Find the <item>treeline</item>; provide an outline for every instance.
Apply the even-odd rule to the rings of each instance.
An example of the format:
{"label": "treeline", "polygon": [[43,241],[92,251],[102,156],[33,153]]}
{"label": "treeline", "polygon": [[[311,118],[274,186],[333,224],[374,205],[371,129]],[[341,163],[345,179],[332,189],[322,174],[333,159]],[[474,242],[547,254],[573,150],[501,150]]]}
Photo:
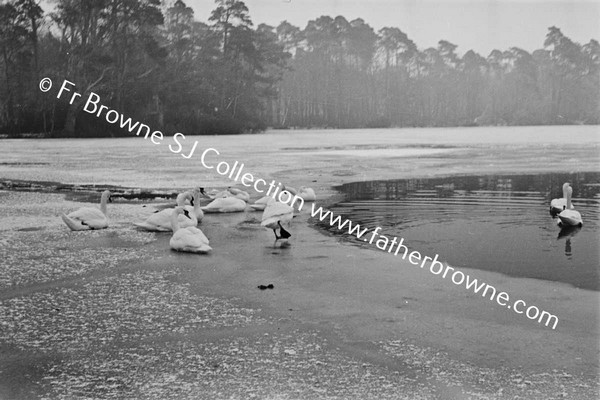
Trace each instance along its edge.
{"label": "treeline", "polygon": [[[0,133],[41,132],[72,136],[101,136],[129,134],[82,110],[90,92],[100,95],[104,105],[171,135],[177,132],[188,134],[208,134],[235,133],[265,129],[267,121],[262,118],[262,108],[265,100],[274,96],[275,86],[280,80],[289,56],[278,42],[274,28],[264,25],[254,28],[244,2],[233,0],[215,0],[216,6],[210,13],[207,24],[195,20],[193,10],[180,0],[163,4],[158,0],[55,0],[52,12],[45,14],[35,0],[14,0],[0,6],[0,127]],[[70,96],[56,100],[59,86],[65,78],[77,85],[71,89],[83,95],[70,104]],[[42,93],[37,85],[43,77],[50,77],[55,85],[49,93]]]}
{"label": "treeline", "polygon": [[[169,134],[219,134],[258,131],[268,127],[355,127],[561,124],[600,123],[600,46],[595,39],[582,46],[567,38],[557,27],[550,27],[542,48],[531,53],[515,47],[505,51],[495,50],[486,58],[470,50],[460,58],[454,44],[441,40],[437,48],[421,49],[398,28],[387,27],[376,32],[362,19],[348,21],[343,17],[320,17],[301,29],[283,21],[279,26],[253,25],[247,6],[239,0],[216,0],[214,9],[202,17],[207,23],[196,21],[193,10],[182,1],[138,0],[53,0],[54,9],[45,13],[35,0],[12,0],[0,5],[0,133],[12,135],[29,132],[82,137],[126,134],[103,120],[81,110],[91,91],[99,95],[104,105]],[[64,78],[76,84],[75,90],[83,95],[79,98],[55,98]],[[43,77],[51,78],[55,86],[49,93],[42,93],[37,85]]]}
{"label": "treeline", "polygon": [[456,53],[456,45],[442,39],[436,48],[421,49],[400,29],[387,27],[376,32],[360,18],[349,22],[343,17],[332,18],[324,16],[309,22],[303,31],[285,22],[277,28],[280,43],[295,56],[290,60],[290,66],[278,88],[278,100],[266,115],[279,126],[363,127],[415,126],[521,125],[544,124],[596,124],[600,122],[600,45],[595,39],[582,46],[569,39],[557,27],[550,27],[542,48],[531,53],[515,47],[505,51],[495,50],[486,58],[470,50],[461,57]]}

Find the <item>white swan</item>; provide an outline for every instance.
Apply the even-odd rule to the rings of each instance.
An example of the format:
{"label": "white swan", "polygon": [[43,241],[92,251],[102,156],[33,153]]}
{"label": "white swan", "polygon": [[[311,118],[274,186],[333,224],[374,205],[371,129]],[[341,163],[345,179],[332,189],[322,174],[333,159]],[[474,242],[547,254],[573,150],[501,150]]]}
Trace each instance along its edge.
{"label": "white swan", "polygon": [[[268,203],[263,213],[262,217],[261,226],[263,226],[272,229],[275,235],[275,243],[280,239],[287,239],[292,235],[281,225],[284,224],[289,228],[291,221],[293,217],[294,209],[290,206],[286,204],[278,202],[272,199]],[[277,229],[279,229],[279,234],[277,234]]]}
{"label": "white swan", "polygon": [[171,226],[173,233],[169,243],[172,250],[196,253],[206,253],[213,249],[209,245],[209,241],[208,239],[201,230],[194,226],[180,227],[179,219],[181,216],[190,218],[190,214],[187,210],[180,206],[176,206],[171,213]]}
{"label": "white swan", "polygon": [[250,201],[250,196],[247,192],[237,188],[229,187],[228,190],[232,197],[234,197],[242,200],[246,202]]}
{"label": "white swan", "polygon": [[315,191],[311,188],[303,186],[302,186],[299,191],[297,195],[303,199],[303,200],[308,202],[312,202],[316,201],[316,196]]}
{"label": "white swan", "polygon": [[[563,197],[561,198],[556,198],[551,200],[550,208],[550,212],[553,216],[561,212],[566,208],[567,202],[567,193],[568,189],[570,186],[569,182],[563,184],[562,189]],[[572,204],[571,205],[570,209],[574,208]]]}
{"label": "white swan", "polygon": [[270,196],[265,196],[251,204],[250,203],[250,207],[254,210],[260,211],[264,210],[267,206],[269,202],[274,201],[276,201]]}
{"label": "white swan", "polygon": [[311,188],[304,186],[300,187],[300,191],[292,187],[283,185],[282,192],[287,192],[291,194],[290,199],[297,196],[308,202],[312,202],[316,201],[316,196],[315,191]]}
{"label": "white swan", "polygon": [[201,188],[202,192],[203,195],[208,198],[212,200],[219,198],[231,197],[231,193],[227,190],[219,191],[215,189],[213,189],[210,193],[206,193],[203,188]]}
{"label": "white swan", "polygon": [[566,204],[565,209],[558,214],[558,217],[560,220],[561,225],[582,226],[582,219],[581,214],[577,211],[573,209],[571,201],[572,193],[573,189],[569,185],[567,192]]}
{"label": "white swan", "polygon": [[102,193],[101,198],[100,209],[92,207],[84,207],[72,212],[67,215],[63,213],[62,218],[66,225],[73,231],[87,230],[102,229],[107,228],[109,223],[107,216],[107,202],[111,202],[111,194],[109,190],[106,190]]}
{"label": "white swan", "polygon": [[[143,223],[134,223],[135,226],[150,231],[172,231],[171,216],[173,211],[172,207],[167,209],[164,209],[151,215]],[[188,218],[183,215],[179,217],[179,223],[181,227],[196,226],[198,222],[197,217],[193,214]],[[186,200],[191,199],[192,195],[191,192],[182,192],[177,197],[177,206],[184,206]]]}
{"label": "white swan", "polygon": [[229,187],[223,191],[218,191],[214,190],[209,194],[205,193],[202,187],[202,194],[209,198],[213,200],[219,198],[235,197],[244,201],[247,202],[250,200],[250,196],[247,192],[237,188]]}
{"label": "white swan", "polygon": [[185,205],[185,209],[189,212],[194,214],[196,218],[198,223],[204,218],[204,214],[200,206],[200,202],[201,188],[195,188],[192,193],[190,200],[191,205]]}
{"label": "white swan", "polygon": [[202,210],[206,213],[220,213],[237,212],[241,212],[245,210],[246,206],[246,202],[242,200],[235,197],[224,197],[215,199],[210,203],[206,206],[202,207]]}

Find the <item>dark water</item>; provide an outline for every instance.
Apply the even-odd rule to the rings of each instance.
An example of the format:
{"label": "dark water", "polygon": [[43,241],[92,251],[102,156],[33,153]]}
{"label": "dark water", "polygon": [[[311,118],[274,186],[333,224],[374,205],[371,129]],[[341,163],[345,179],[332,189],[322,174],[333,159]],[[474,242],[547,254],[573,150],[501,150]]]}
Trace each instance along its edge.
{"label": "dark water", "polygon": [[[381,225],[383,234],[389,237],[403,237],[410,248],[431,256],[436,254],[453,266],[497,271],[509,275],[565,282],[580,288],[600,290],[600,173],[564,174],[465,176],[444,178],[362,182],[346,184],[338,188],[346,195],[346,200],[331,208],[333,212],[371,229]],[[583,228],[560,228],[549,213],[550,199],[561,197],[563,182],[570,182],[573,189],[573,205],[583,215]],[[374,246],[347,235],[348,239],[361,246]],[[337,230],[329,228],[332,233],[340,234]]]}

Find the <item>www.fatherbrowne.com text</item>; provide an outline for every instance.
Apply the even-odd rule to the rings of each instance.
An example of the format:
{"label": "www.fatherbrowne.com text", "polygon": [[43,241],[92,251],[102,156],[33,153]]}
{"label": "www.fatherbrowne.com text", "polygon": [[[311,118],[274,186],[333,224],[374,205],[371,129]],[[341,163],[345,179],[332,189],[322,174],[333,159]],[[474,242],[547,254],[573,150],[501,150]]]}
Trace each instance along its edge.
{"label": "www.fatherbrowne.com text", "polygon": [[[511,309],[518,314],[524,314],[528,318],[542,323],[555,329],[558,323],[558,318],[554,315],[533,305],[529,306],[522,300],[510,301],[510,295],[503,291],[498,293],[495,287],[472,278],[468,275],[457,269],[438,261],[439,255],[437,254],[432,258],[428,256],[423,257],[419,251],[410,251],[406,245],[403,238],[394,237],[390,240],[387,236],[380,234],[381,227],[377,227],[362,240],[371,244],[375,241],[376,248],[395,255],[402,254],[402,260],[407,259],[412,265],[418,265],[423,269],[428,268],[431,273],[440,276],[445,280],[448,276],[455,285],[465,285],[466,290],[471,290],[476,294],[481,293],[482,297],[489,297],[490,301],[495,301],[501,306]],[[311,217],[317,217],[320,221],[325,222],[338,230],[343,231],[360,239],[368,232],[370,228],[363,228],[358,224],[354,224],[348,219],[342,220],[341,216],[336,216],[329,210],[325,211],[322,207],[317,208],[313,202],[311,213]]]}
{"label": "www.fatherbrowne.com text", "polygon": [[[552,329],[556,328],[559,320],[556,316],[534,306],[528,306],[524,300],[509,302],[510,296],[505,292],[498,293],[495,287],[475,279],[457,269],[438,261],[438,254],[433,258],[427,256],[423,257],[418,251],[409,251],[402,238],[398,241],[397,236],[391,239],[379,233],[382,227],[376,227],[371,233],[370,238],[362,239],[370,244],[374,241],[377,248],[396,256],[402,252],[402,260],[407,259],[412,264],[424,269],[429,261],[428,268],[433,275],[441,275],[443,280],[448,276],[455,285],[465,285],[467,290],[473,290],[477,295],[480,291],[483,298],[489,295],[490,300],[519,314],[525,314],[530,320],[535,320],[548,326],[552,323]],[[279,201],[296,207],[300,212],[304,205],[304,200],[300,197],[282,189],[281,183],[276,184],[273,179],[270,183],[247,172],[243,173],[244,164],[237,161],[232,165],[226,161],[214,162],[212,156],[221,154],[217,149],[207,148],[200,155],[201,165],[207,169],[213,169],[219,174],[239,182],[246,187],[253,187],[259,193],[265,193]],[[100,96],[90,91],[82,110],[105,120],[109,123],[116,124],[137,136],[143,135],[144,139],[148,139],[155,145],[160,145],[164,138],[163,132],[157,130],[153,131],[149,126],[125,117],[124,115],[100,103]],[[316,217],[341,231],[347,230],[347,234],[362,238],[370,228],[363,228],[347,219],[342,221],[341,216],[335,216],[330,210],[326,211],[312,203],[311,217]],[[178,132],[172,136],[175,145],[169,144],[169,150],[187,159],[192,158],[199,141],[194,142],[192,149],[184,152],[185,135]],[[57,95],[57,99],[71,92],[69,105],[83,95],[72,90],[75,84],[65,79]],[[51,78],[43,78],[38,85],[42,92],[48,92],[52,87]]]}

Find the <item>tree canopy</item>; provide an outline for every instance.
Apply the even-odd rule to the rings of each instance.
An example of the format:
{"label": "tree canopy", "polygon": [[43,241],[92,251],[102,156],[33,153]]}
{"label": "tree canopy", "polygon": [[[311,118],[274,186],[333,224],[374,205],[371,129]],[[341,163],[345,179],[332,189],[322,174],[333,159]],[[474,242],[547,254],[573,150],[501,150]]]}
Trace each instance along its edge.
{"label": "tree canopy", "polygon": [[[136,0],[55,0],[53,12],[45,13],[35,0],[9,0],[0,6],[0,134],[31,132],[82,137],[127,134],[82,109],[89,92],[97,93],[108,107],[171,134],[223,134],[259,131],[268,127],[329,127],[333,128],[553,124],[598,124],[600,120],[600,46],[597,39],[581,46],[564,35],[558,27],[550,27],[540,49],[531,53],[516,47],[493,51],[486,57],[468,49],[461,57],[458,45],[441,39],[436,47],[421,49],[398,27],[385,27],[376,32],[363,18],[349,21],[342,16],[320,16],[301,28],[284,21],[276,27],[253,23],[249,8],[240,0],[215,0],[214,9],[202,16],[206,23],[197,20],[193,10],[184,1]],[[57,85],[65,79],[75,83],[82,96],[70,102],[40,91],[37,85],[42,77],[50,77]]]}

